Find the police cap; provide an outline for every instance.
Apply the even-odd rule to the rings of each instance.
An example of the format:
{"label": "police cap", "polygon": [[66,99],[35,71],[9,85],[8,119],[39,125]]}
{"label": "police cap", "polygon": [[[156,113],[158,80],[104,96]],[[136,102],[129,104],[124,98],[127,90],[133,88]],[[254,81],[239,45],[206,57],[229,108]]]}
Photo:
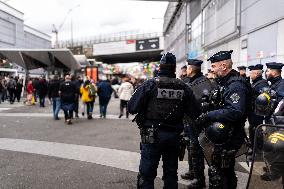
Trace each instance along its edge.
{"label": "police cap", "polygon": [[202,60],[194,59],[188,59],[187,61],[189,66],[190,65],[191,65],[200,67],[203,62]]}
{"label": "police cap", "polygon": [[220,61],[231,59],[231,55],[233,51],[234,50],[229,50],[231,51],[221,51],[217,53],[210,57],[207,61],[211,61],[211,63],[219,62]]}
{"label": "police cap", "polygon": [[281,70],[284,65],[284,64],[280,63],[272,62],[268,62],[270,63],[266,63],[267,68],[279,70]]}
{"label": "police cap", "polygon": [[245,66],[238,66],[238,68],[237,66],[238,70],[246,70],[247,67]]}
{"label": "police cap", "polygon": [[247,68],[251,71],[254,70],[262,70],[263,69],[263,65],[261,64],[255,64],[257,65],[252,65]]}

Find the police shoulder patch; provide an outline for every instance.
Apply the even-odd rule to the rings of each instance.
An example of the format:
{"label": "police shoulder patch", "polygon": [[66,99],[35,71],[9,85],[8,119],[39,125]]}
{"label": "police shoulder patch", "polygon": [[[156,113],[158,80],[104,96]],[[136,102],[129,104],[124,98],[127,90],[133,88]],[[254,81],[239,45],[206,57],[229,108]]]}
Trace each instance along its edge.
{"label": "police shoulder patch", "polygon": [[240,98],[240,97],[237,93],[233,93],[230,97],[231,100],[234,104],[239,102]]}

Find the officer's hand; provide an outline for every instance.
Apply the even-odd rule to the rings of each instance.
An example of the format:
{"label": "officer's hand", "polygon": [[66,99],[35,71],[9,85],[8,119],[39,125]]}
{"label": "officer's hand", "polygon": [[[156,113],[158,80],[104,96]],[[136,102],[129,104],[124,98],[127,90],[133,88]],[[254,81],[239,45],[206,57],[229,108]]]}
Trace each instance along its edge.
{"label": "officer's hand", "polygon": [[208,116],[208,114],[204,113],[203,113],[195,120],[195,124],[200,127],[204,127],[206,123],[207,124],[210,120]]}

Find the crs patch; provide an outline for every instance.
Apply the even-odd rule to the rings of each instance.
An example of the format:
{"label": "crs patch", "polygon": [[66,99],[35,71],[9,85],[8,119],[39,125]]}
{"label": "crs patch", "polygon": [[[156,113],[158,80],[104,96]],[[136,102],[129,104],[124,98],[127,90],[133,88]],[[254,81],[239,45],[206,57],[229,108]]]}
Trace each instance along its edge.
{"label": "crs patch", "polygon": [[170,89],[166,89],[158,88],[158,92],[157,97],[159,99],[182,99],[184,95],[184,90],[178,90]]}
{"label": "crs patch", "polygon": [[240,98],[240,97],[237,93],[233,93],[230,97],[231,101],[235,104],[239,102]]}

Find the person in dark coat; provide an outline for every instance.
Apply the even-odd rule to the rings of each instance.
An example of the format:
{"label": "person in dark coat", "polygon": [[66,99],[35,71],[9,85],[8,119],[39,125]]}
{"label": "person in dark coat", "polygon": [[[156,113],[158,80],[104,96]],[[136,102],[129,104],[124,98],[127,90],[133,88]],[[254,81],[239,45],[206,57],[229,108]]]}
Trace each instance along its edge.
{"label": "person in dark coat", "polygon": [[40,107],[45,107],[45,98],[48,92],[48,86],[47,82],[44,78],[40,78],[37,90],[38,92],[39,99],[40,105]]}
{"label": "person in dark coat", "polygon": [[23,79],[17,79],[16,82],[16,88],[15,97],[17,100],[17,102],[20,102],[21,94],[22,94],[23,84]]}
{"label": "person in dark coat", "polygon": [[99,102],[100,108],[100,117],[106,118],[107,107],[109,102],[111,98],[111,96],[113,92],[113,88],[111,86],[110,81],[106,80],[101,80],[103,81],[99,82],[98,87],[97,85],[98,89]]}
{"label": "person in dark coat", "polygon": [[[258,64],[256,65],[252,65],[247,68],[250,70],[250,77],[252,82],[251,87],[252,85],[252,102],[254,102],[255,102],[256,98],[260,95],[265,88],[269,88],[269,85],[267,81],[262,77],[263,71],[263,66],[262,64]],[[252,149],[254,145],[255,130],[257,126],[263,123],[264,117],[265,116],[262,116],[256,115],[255,111],[251,111],[248,117],[249,127],[249,137],[251,145],[250,147],[251,147],[249,151],[249,155],[252,155]],[[253,110],[255,110],[255,104],[253,103]]]}
{"label": "person in dark coat", "polygon": [[48,93],[48,98],[52,100],[53,110],[53,114],[54,120],[59,120],[60,118],[58,116],[61,106],[61,100],[59,96],[60,81],[59,80],[58,76],[54,76],[54,79],[50,81]]}
{"label": "person in dark coat", "polygon": [[71,120],[75,105],[75,102],[78,95],[78,92],[75,85],[71,82],[71,78],[70,75],[66,75],[65,77],[65,81],[62,83],[61,84],[59,89],[59,93],[61,100],[61,108],[63,109],[65,117],[65,122],[68,124],[72,124]]}
{"label": "person in dark coat", "polygon": [[[71,78],[71,82],[76,86],[76,90],[79,92],[77,93],[80,94],[80,89],[81,85],[83,82],[80,76],[79,75],[76,79],[75,75],[72,75]],[[77,118],[79,118],[78,112],[79,110],[79,95],[78,95],[76,101],[75,99],[75,104],[74,109],[76,119]],[[73,118],[73,115],[72,116]]]}

